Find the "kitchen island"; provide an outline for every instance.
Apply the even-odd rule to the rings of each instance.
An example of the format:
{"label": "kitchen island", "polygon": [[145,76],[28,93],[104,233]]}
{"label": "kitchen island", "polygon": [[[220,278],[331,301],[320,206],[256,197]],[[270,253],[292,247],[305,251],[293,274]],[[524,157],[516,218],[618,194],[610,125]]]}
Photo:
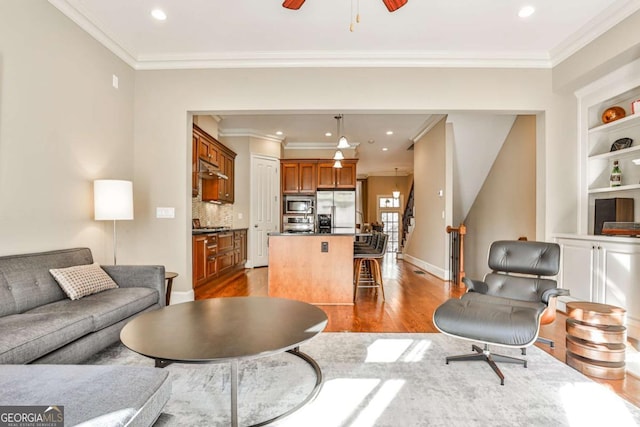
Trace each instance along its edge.
{"label": "kitchen island", "polygon": [[318,305],[353,305],[353,250],[354,234],[324,234],[302,233],[295,234],[279,233],[270,233],[269,238],[268,296],[278,297],[298,300]]}

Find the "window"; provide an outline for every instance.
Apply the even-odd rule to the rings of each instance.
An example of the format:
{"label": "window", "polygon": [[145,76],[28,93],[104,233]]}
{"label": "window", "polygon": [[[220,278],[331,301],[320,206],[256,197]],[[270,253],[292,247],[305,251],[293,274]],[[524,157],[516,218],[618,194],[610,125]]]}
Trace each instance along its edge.
{"label": "window", "polygon": [[400,200],[399,198],[387,197],[380,197],[379,200],[379,208],[385,209],[392,208],[399,208],[400,206]]}
{"label": "window", "polygon": [[387,252],[398,252],[399,224],[399,218],[400,216],[398,211],[381,211],[381,219],[384,225],[383,232],[389,236],[387,247]]}
{"label": "window", "polygon": [[384,224],[383,232],[389,236],[389,239],[387,245],[387,252],[398,252],[399,248],[399,229],[400,231],[401,202],[400,198],[394,198],[390,196],[378,196],[378,212],[377,219]]}

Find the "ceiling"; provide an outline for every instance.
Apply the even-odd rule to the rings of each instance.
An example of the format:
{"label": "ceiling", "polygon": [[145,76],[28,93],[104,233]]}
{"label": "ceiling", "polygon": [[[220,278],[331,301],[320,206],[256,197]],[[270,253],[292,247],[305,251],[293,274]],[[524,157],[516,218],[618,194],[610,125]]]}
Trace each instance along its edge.
{"label": "ceiling", "polygon": [[[388,12],[381,0],[307,0],[298,11],[282,8],[282,0],[252,0],[232,1],[210,0],[48,0],[136,69],[214,67],[299,66],[505,66],[548,67],[562,60],[640,7],[640,0],[412,0],[392,14]],[[352,1],[355,8],[359,2],[361,22],[350,32]],[[537,11],[527,19],[518,18],[518,10],[525,4],[533,5]],[[164,21],[156,21],[149,15],[153,8],[163,8],[168,18]]]}
{"label": "ceiling", "polygon": [[[389,14],[381,0],[307,0],[298,11],[282,8],[282,0],[252,0],[232,1],[210,0],[48,0],[52,4],[132,67],[139,70],[162,69],[259,67],[419,67],[519,67],[550,68],[640,8],[640,0],[412,0],[399,10]],[[335,114],[344,113],[343,132],[351,142],[358,142],[358,174],[391,175],[397,166],[402,174],[413,170],[412,152],[407,150],[434,119],[429,114],[405,113],[322,111],[318,112],[229,115],[216,111],[222,136],[251,135],[282,140],[285,147],[330,145],[337,140]],[[518,11],[525,3],[534,6],[537,11],[527,19],[518,18]],[[163,8],[168,18],[164,21],[156,21],[149,15],[153,8]],[[350,32],[352,6],[358,8],[361,19]],[[326,138],[326,131],[335,134]]]}

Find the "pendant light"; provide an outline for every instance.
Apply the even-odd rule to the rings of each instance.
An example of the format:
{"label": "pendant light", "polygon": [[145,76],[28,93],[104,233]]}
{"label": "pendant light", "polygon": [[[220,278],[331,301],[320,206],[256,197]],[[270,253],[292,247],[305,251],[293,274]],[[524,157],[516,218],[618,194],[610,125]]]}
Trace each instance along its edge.
{"label": "pendant light", "polygon": [[396,166],[395,171],[395,188],[392,192],[392,195],[394,199],[398,199],[400,196],[400,192],[398,188],[397,181],[397,172],[398,168]]}
{"label": "pendant light", "polygon": [[[337,150],[334,155],[333,159],[335,160],[333,168],[342,168],[341,160],[343,160],[344,156],[341,149],[351,148],[345,136],[340,136],[338,141]],[[337,135],[342,135],[341,130],[341,121],[344,115],[340,114],[334,117],[337,121]]]}
{"label": "pendant light", "polygon": [[342,121],[344,115],[340,114],[334,117],[337,119],[338,131],[338,135],[340,135],[337,148],[340,149],[345,149],[350,148],[350,146],[348,142],[346,137],[342,135],[341,126],[341,119]]}

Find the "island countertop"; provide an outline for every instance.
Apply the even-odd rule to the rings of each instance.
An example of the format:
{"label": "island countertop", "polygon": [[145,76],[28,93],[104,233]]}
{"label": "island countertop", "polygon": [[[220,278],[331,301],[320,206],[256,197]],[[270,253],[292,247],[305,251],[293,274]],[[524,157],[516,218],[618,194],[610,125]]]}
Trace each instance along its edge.
{"label": "island countertop", "polygon": [[356,234],[302,233],[269,233],[269,244],[268,296],[279,297],[299,300],[318,305],[353,305],[353,244]]}

